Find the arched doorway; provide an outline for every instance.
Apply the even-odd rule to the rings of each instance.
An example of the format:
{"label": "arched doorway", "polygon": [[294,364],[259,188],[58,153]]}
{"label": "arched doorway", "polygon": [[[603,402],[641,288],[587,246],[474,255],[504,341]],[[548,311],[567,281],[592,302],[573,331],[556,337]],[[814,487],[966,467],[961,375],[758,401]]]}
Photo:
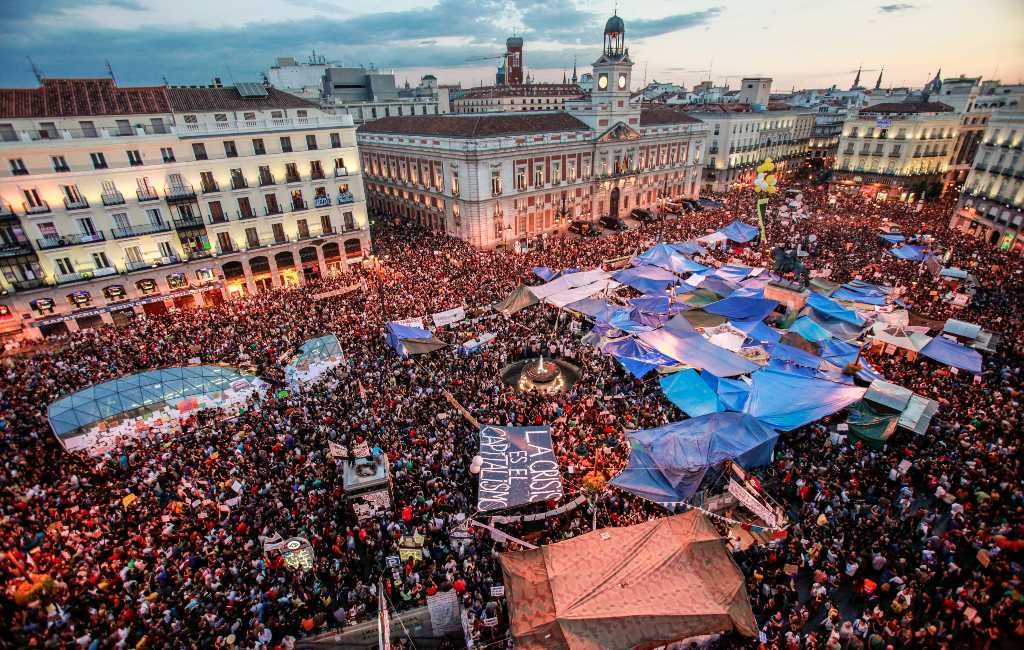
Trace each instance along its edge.
{"label": "arched doorway", "polygon": [[222,272],[224,276],[226,288],[230,296],[235,296],[246,295],[248,291],[245,280],[244,269],[240,261],[231,261],[222,265]]}
{"label": "arched doorway", "polygon": [[286,287],[293,286],[298,286],[299,280],[295,267],[294,255],[289,251],[282,251],[275,254],[274,261],[280,275],[282,284]]}
{"label": "arched doorway", "polygon": [[999,242],[1001,237],[1001,233],[997,230],[993,230],[989,236],[989,241],[991,245],[997,245]]}
{"label": "arched doorway", "polygon": [[616,187],[611,190],[609,204],[609,216],[617,217],[619,213],[620,190]]}
{"label": "arched doorway", "polygon": [[344,270],[344,261],[342,260],[340,248],[338,242],[327,242],[322,247],[322,252],[328,272],[339,272]]}
{"label": "arched doorway", "polygon": [[319,278],[321,274],[321,270],[319,267],[319,259],[317,253],[317,249],[310,245],[299,250],[300,264],[306,281],[310,281]]}
{"label": "arched doorway", "polygon": [[273,282],[270,270],[269,259],[265,256],[258,256],[249,260],[249,264],[250,270],[254,278],[254,282],[257,292],[267,292],[271,290],[273,286]]}
{"label": "arched doorway", "polygon": [[344,242],[345,255],[349,258],[358,257],[362,256],[361,245],[361,241],[358,239],[349,239]]}

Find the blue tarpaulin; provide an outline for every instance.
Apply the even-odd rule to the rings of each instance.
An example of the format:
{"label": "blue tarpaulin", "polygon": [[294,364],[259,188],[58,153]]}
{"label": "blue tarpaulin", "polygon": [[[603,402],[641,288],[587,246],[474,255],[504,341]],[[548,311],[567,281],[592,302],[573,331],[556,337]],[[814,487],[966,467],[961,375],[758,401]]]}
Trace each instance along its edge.
{"label": "blue tarpaulin", "polygon": [[813,422],[838,411],[863,398],[864,388],[804,375],[800,371],[784,372],[770,368],[765,368],[751,374],[752,385],[750,395],[744,408],[744,412],[777,429],[788,431]]}
{"label": "blue tarpaulin", "polygon": [[670,319],[664,326],[664,329],[678,336],[685,336],[691,333],[696,333],[696,329],[690,321],[681,314],[679,314]]}
{"label": "blue tarpaulin", "polygon": [[666,314],[656,314],[642,311],[635,308],[630,311],[630,319],[639,324],[648,326],[652,329],[657,329],[663,326],[670,317]]}
{"label": "blue tarpaulin", "polygon": [[546,282],[549,282],[555,278],[556,272],[552,269],[548,267],[533,267],[532,272],[538,277]]}
{"label": "blue tarpaulin", "polygon": [[676,361],[646,346],[632,338],[627,338],[607,343],[602,350],[617,359],[632,375],[638,378],[642,378],[653,369],[663,365],[675,365]]}
{"label": "blue tarpaulin", "polygon": [[756,238],[759,233],[759,229],[755,226],[747,224],[739,220],[736,220],[717,231],[735,243],[746,243]]}
{"label": "blue tarpaulin", "polygon": [[640,333],[636,336],[647,345],[680,362],[696,368],[702,368],[719,377],[735,376],[755,371],[759,366],[734,353],[711,343],[697,333],[685,333],[681,336],[665,329]]}
{"label": "blue tarpaulin", "polygon": [[610,307],[614,310],[615,305],[605,300],[594,298],[586,298],[567,305],[566,308],[594,318]]}
{"label": "blue tarpaulin", "polygon": [[410,353],[414,354],[444,346],[432,336],[434,335],[429,331],[418,327],[400,324],[395,322],[388,322],[387,327],[387,341],[397,354],[403,358],[408,358]]}
{"label": "blue tarpaulin", "polygon": [[732,320],[762,320],[770,314],[779,305],[777,301],[768,299],[748,297],[735,297],[731,296],[722,300],[706,305],[703,309],[709,313],[720,315]]}
{"label": "blue tarpaulin", "polygon": [[723,298],[732,294],[738,287],[734,284],[716,277],[704,277],[699,286],[699,288],[720,296]]}
{"label": "blue tarpaulin", "polygon": [[880,238],[888,242],[893,244],[897,244],[903,242],[906,238],[902,234],[894,233],[885,233],[880,235]]}
{"label": "blue tarpaulin", "polygon": [[777,434],[772,428],[744,414],[726,413],[713,413],[652,429],[635,431],[629,437],[631,447],[629,460],[625,470],[609,482],[617,487],[654,502],[668,504],[684,502],[696,493],[708,471],[720,468],[727,461],[734,461],[747,470],[772,463]]}
{"label": "blue tarpaulin", "polygon": [[848,309],[844,307],[834,300],[816,293],[811,292],[807,297],[805,304],[821,316],[846,322],[858,327],[862,327],[865,324],[863,319],[858,316],[855,311]]}
{"label": "blue tarpaulin", "polygon": [[842,368],[855,361],[859,352],[860,348],[847,342],[833,339],[829,339],[820,342],[820,352],[822,359],[828,361],[838,367]]}
{"label": "blue tarpaulin", "polygon": [[645,294],[659,293],[678,282],[678,277],[671,272],[658,267],[645,265],[617,271],[612,277],[617,281],[627,285]]}
{"label": "blue tarpaulin", "polygon": [[912,245],[904,245],[906,246],[896,247],[889,249],[889,253],[898,258],[903,260],[919,262],[925,260],[925,252],[921,247]]}
{"label": "blue tarpaulin", "polygon": [[698,243],[691,241],[675,243],[670,245],[684,255],[693,255],[697,254],[702,255],[707,255],[707,250]]}
{"label": "blue tarpaulin", "polygon": [[740,379],[724,378],[715,377],[706,371],[700,371],[701,378],[714,390],[722,406],[727,410],[742,412],[750,391],[750,385]]}
{"label": "blue tarpaulin", "polygon": [[790,326],[789,331],[799,333],[805,340],[815,343],[832,338],[831,333],[806,315],[798,319]]}
{"label": "blue tarpaulin", "polygon": [[746,334],[752,339],[760,343],[776,343],[781,340],[782,334],[759,319],[748,319],[746,320],[737,320],[728,322],[731,326]]}
{"label": "blue tarpaulin", "polygon": [[940,363],[976,374],[980,374],[982,370],[982,357],[975,349],[967,347],[941,336],[936,336],[921,350],[921,354]]}
{"label": "blue tarpaulin", "polygon": [[853,281],[843,285],[831,294],[833,299],[876,305],[884,305],[886,301],[886,293],[876,286],[857,281]]}
{"label": "blue tarpaulin", "polygon": [[[638,310],[649,313],[658,314],[669,314],[672,310],[668,295],[645,295],[640,297],[629,299],[631,305]],[[674,311],[680,311],[683,309],[680,308]]]}
{"label": "blue tarpaulin", "polygon": [[714,391],[696,370],[688,368],[672,374],[664,376],[660,379],[660,385],[666,398],[691,418],[725,410]]}
{"label": "blue tarpaulin", "polygon": [[604,311],[595,318],[599,324],[607,325],[613,328],[621,331],[633,333],[638,332],[648,332],[655,328],[642,324],[631,319],[630,310],[619,308],[609,314]]}
{"label": "blue tarpaulin", "polygon": [[705,275],[713,276],[728,282],[739,284],[748,277],[753,270],[752,268],[740,265],[725,265],[708,273]]}
{"label": "blue tarpaulin", "polygon": [[665,243],[659,243],[647,250],[635,259],[644,264],[656,266],[677,273],[689,273],[703,271],[709,268],[691,260],[672,246]]}
{"label": "blue tarpaulin", "polygon": [[775,359],[796,364],[802,366],[815,369],[820,366],[822,359],[815,355],[795,347],[780,343],[771,343],[764,346],[770,359]]}

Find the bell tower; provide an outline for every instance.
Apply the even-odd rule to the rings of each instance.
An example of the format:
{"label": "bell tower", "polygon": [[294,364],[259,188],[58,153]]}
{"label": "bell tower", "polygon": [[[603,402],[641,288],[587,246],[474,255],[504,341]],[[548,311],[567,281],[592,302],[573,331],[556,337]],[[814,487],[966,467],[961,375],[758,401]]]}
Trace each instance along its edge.
{"label": "bell tower", "polygon": [[625,44],[625,28],[623,19],[616,14],[608,19],[604,31],[604,43],[601,57],[593,65],[594,84],[592,92],[592,100],[595,104],[599,103],[608,105],[608,114],[612,124],[618,119],[631,112],[629,104],[631,87],[631,75],[633,64],[629,56],[629,51]]}

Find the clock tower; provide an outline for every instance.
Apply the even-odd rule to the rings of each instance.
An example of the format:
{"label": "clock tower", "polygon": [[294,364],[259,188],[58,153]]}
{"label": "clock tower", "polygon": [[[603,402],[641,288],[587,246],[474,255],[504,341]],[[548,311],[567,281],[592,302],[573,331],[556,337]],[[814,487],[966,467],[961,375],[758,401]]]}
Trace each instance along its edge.
{"label": "clock tower", "polygon": [[624,41],[625,31],[624,21],[617,14],[608,19],[604,32],[604,45],[602,55],[593,65],[594,86],[592,92],[592,100],[594,104],[607,104],[607,114],[612,122],[636,111],[630,109],[631,73],[633,65]]}

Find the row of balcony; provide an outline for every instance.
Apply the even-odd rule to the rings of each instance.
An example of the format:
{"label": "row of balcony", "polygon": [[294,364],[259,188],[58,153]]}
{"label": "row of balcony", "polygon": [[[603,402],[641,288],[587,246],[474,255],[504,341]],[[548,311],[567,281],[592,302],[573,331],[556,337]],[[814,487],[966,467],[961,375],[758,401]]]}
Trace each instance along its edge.
{"label": "row of balcony", "polygon": [[997,165],[992,165],[987,168],[980,166],[976,169],[980,172],[986,172],[990,174],[999,175],[1010,178],[1024,179],[1024,169],[1015,171],[1010,167],[1001,167]]}
{"label": "row of balcony", "polygon": [[43,140],[107,139],[156,135],[207,135],[231,133],[244,133],[280,130],[353,127],[354,123],[350,115],[338,115],[340,116],[303,118],[282,118],[266,120],[230,120],[211,122],[175,124],[126,125],[113,128],[102,127],[82,129],[58,129],[24,130],[17,132],[13,141],[29,142]]}

